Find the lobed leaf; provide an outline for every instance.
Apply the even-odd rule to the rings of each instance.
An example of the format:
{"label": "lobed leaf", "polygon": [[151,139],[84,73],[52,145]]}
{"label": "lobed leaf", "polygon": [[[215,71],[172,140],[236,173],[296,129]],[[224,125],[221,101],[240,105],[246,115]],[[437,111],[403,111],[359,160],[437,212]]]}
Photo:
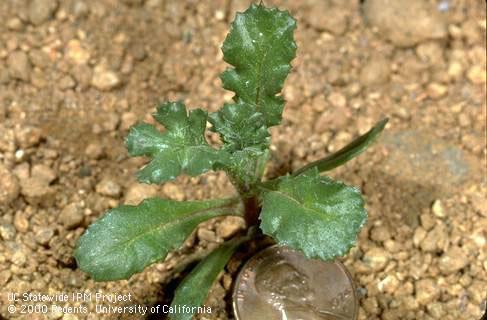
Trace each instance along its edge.
{"label": "lobed leaf", "polygon": [[336,152],[324,158],[311,163],[299,169],[293,173],[293,176],[297,176],[310,169],[316,167],[321,172],[328,171],[342,165],[352,159],[356,157],[366,150],[375,140],[383,130],[388,121],[388,118],[384,118],[373,126],[368,132],[357,138],[349,144]]}
{"label": "lobed leaf", "polygon": [[[177,289],[173,300],[170,306],[186,306],[191,308],[187,310],[195,310],[203,304],[211,287],[220,273],[223,269],[237,248],[245,239],[233,239],[223,244],[204,259],[186,276]],[[175,313],[170,315],[170,320],[191,320],[194,312],[188,313]]]}
{"label": "lobed leaf", "polygon": [[287,11],[280,11],[275,8],[267,8],[262,5],[252,4],[245,12],[237,14],[230,31],[225,40],[222,49],[225,61],[235,67],[229,68],[221,74],[224,88],[235,92],[234,101],[238,104],[245,103],[255,106],[255,111],[263,114],[265,122],[268,127],[280,124],[284,102],[283,98],[278,95],[282,89],[284,81],[291,69],[290,61],[295,57],[296,47],[293,37],[293,33],[296,27],[296,22]]}
{"label": "lobed leaf", "polygon": [[183,103],[179,102],[167,102],[158,107],[153,117],[166,127],[166,132],[159,132],[154,126],[144,123],[133,126],[126,139],[127,148],[131,156],[147,156],[153,159],[137,174],[140,181],[147,183],[159,183],[174,179],[179,175],[184,173],[192,176],[196,176],[212,169],[215,161],[225,156],[222,152],[214,149],[207,144],[204,135],[207,118],[207,113],[199,108],[188,113]]}
{"label": "lobed leaf", "polygon": [[125,279],[136,273],[140,272],[149,265],[157,261],[165,258],[169,251],[176,249],[182,244],[199,223],[217,216],[241,214],[242,210],[240,201],[234,198],[221,200],[180,202],[176,201],[156,198],[150,198],[135,206],[123,205],[111,210],[100,219],[89,227],[79,240],[74,254],[80,268],[91,275],[97,281],[103,281]]}
{"label": "lobed leaf", "polygon": [[296,177],[290,176],[281,177],[272,183],[265,186],[274,188],[264,193],[263,198],[260,227],[264,233],[273,237],[280,243],[301,251],[309,258],[319,258],[323,260],[330,260],[345,254],[356,241],[357,234],[365,223],[367,216],[364,206],[364,202],[358,189],[347,186],[343,183],[334,181],[327,177],[320,176],[317,169],[313,168]]}

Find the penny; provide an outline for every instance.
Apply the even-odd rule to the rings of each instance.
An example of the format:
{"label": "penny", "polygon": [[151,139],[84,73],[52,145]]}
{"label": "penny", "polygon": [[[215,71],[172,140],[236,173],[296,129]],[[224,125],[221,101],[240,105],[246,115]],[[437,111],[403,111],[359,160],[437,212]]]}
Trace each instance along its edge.
{"label": "penny", "polygon": [[301,253],[287,247],[273,246],[263,250],[250,259],[241,270],[237,278],[233,294],[233,306],[236,320],[356,320],[358,311],[358,304],[353,283],[350,275],[341,262],[325,262],[320,260],[308,259]]}

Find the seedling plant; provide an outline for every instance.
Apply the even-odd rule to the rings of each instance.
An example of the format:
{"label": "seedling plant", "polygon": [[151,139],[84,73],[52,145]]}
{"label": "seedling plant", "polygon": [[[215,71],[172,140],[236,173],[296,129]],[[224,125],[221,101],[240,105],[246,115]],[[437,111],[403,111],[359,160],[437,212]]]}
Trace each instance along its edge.
{"label": "seedling plant", "polygon": [[[154,184],[160,184],[174,179],[181,174],[197,176],[211,170],[224,170],[237,190],[237,195],[231,198],[201,201],[177,201],[159,198],[146,199],[138,205],[122,205],[111,210],[88,228],[78,241],[75,256],[79,267],[97,281],[109,281],[127,279],[155,262],[163,260],[169,252],[179,248],[200,223],[216,217],[235,215],[243,217],[248,228],[272,237],[277,243],[301,251],[306,257],[329,261],[346,254],[356,241],[357,235],[367,218],[360,190],[319,174],[343,164],[363,152],[385,127],[387,119],[378,122],[371,130],[337,152],[286,175],[270,180],[264,180],[264,169],[269,158],[270,128],[281,123],[284,102],[281,91],[297,49],[293,36],[297,22],[288,12],[253,4],[244,13],[238,13],[223,44],[224,60],[231,65],[220,75],[224,88],[234,92],[233,102],[227,103],[215,113],[208,113],[201,109],[188,110],[182,102],[166,102],[161,104],[152,117],[166,128],[162,132],[151,124],[141,123],[131,128],[126,139],[126,145],[130,156],[146,156],[152,160],[136,174],[140,182]],[[183,280],[177,289],[172,306],[200,307],[213,283],[239,245],[257,233],[250,232],[245,236],[238,236],[222,244],[199,263]],[[209,145],[205,138],[206,122],[211,124],[210,130],[220,135],[223,144],[217,148]],[[191,319],[193,313],[173,313],[171,319]]]}

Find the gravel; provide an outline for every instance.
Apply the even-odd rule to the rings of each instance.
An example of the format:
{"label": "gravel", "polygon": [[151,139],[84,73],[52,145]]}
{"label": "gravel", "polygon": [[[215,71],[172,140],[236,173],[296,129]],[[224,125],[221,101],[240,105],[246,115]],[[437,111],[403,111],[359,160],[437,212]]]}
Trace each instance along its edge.
{"label": "gravel", "polygon": [[[402,1],[370,0],[349,2],[321,0],[292,1],[268,0],[291,11],[298,20],[297,39],[299,51],[283,93],[287,102],[282,125],[272,128],[271,163],[265,170],[268,178],[283,174],[336,151],[384,116],[391,118],[381,139],[364,154],[330,174],[347,184],[359,186],[365,194],[369,218],[354,248],[343,260],[361,291],[358,320],[438,319],[447,320],[479,319],[485,309],[485,293],[487,274],[485,184],[482,180],[485,124],[482,114],[486,102],[485,3],[478,1]],[[148,162],[146,158],[129,158],[123,141],[131,124],[148,120],[159,100],[183,100],[190,108],[199,107],[212,112],[233,94],[220,88],[219,74],[227,65],[221,58],[220,47],[235,9],[246,9],[245,1],[169,1],[151,0],[120,3],[113,1],[3,1],[0,17],[5,23],[0,40],[0,288],[10,292],[111,292],[132,293],[137,303],[152,306],[171,294],[168,284],[175,277],[171,272],[182,262],[231,238],[243,228],[242,218],[217,218],[199,227],[182,248],[127,281],[95,282],[78,269],[72,255],[78,238],[95,219],[122,203],[134,204],[151,195],[180,201],[230,197],[236,192],[222,172],[210,172],[194,179],[185,175],[161,186],[138,184],[134,173]],[[215,285],[206,303],[214,309],[211,319],[229,319],[231,307],[228,301],[236,269],[243,262],[237,255]],[[0,295],[0,319],[23,319],[7,312],[7,295]],[[48,319],[92,319],[88,315],[49,314]],[[219,144],[214,134],[209,134],[208,142]],[[35,4],[39,14],[29,17]]]}
{"label": "gravel", "polygon": [[19,182],[15,176],[6,167],[0,164],[0,187],[1,185],[0,194],[0,206],[7,206],[18,197],[20,190]]}

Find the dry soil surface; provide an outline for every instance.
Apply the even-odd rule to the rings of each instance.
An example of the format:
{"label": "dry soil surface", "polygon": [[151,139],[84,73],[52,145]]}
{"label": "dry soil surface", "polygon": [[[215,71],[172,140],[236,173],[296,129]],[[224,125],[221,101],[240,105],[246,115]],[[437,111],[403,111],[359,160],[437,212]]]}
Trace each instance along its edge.
{"label": "dry soil surface", "polygon": [[[485,1],[476,0],[419,0],[307,1],[264,1],[289,10],[298,20],[298,54],[283,92],[287,102],[282,125],[272,130],[272,162],[267,169],[268,178],[285,173],[334,151],[387,115],[391,118],[382,139],[363,155],[332,173],[334,177],[363,189],[370,219],[360,234],[358,244],[343,260],[354,277],[360,297],[359,319],[479,319],[485,307],[487,287],[487,222],[485,166],[486,32]],[[151,121],[149,116],[159,101],[182,99],[190,106],[214,111],[233,95],[221,89],[218,74],[225,69],[220,47],[236,11],[245,10],[249,1],[79,0],[0,0],[0,319],[145,319],[139,315],[112,315],[53,312],[34,314],[9,313],[7,292],[53,294],[79,292],[132,293],[133,301],[149,307],[168,300],[178,267],[211,249],[244,227],[240,219],[217,220],[200,227],[179,251],[126,281],[97,284],[78,269],[72,255],[77,238],[105,211],[122,203],[138,203],[142,198],[155,195],[179,200],[229,196],[234,192],[225,176],[217,171],[196,178],[184,177],[157,187],[138,184],[133,173],[147,160],[129,158],[122,142],[130,126],[138,121]],[[206,304],[214,309],[212,315],[199,315],[199,319],[232,319],[229,296],[233,275],[242,261],[235,259],[214,286]],[[66,306],[80,306],[71,301]]]}

